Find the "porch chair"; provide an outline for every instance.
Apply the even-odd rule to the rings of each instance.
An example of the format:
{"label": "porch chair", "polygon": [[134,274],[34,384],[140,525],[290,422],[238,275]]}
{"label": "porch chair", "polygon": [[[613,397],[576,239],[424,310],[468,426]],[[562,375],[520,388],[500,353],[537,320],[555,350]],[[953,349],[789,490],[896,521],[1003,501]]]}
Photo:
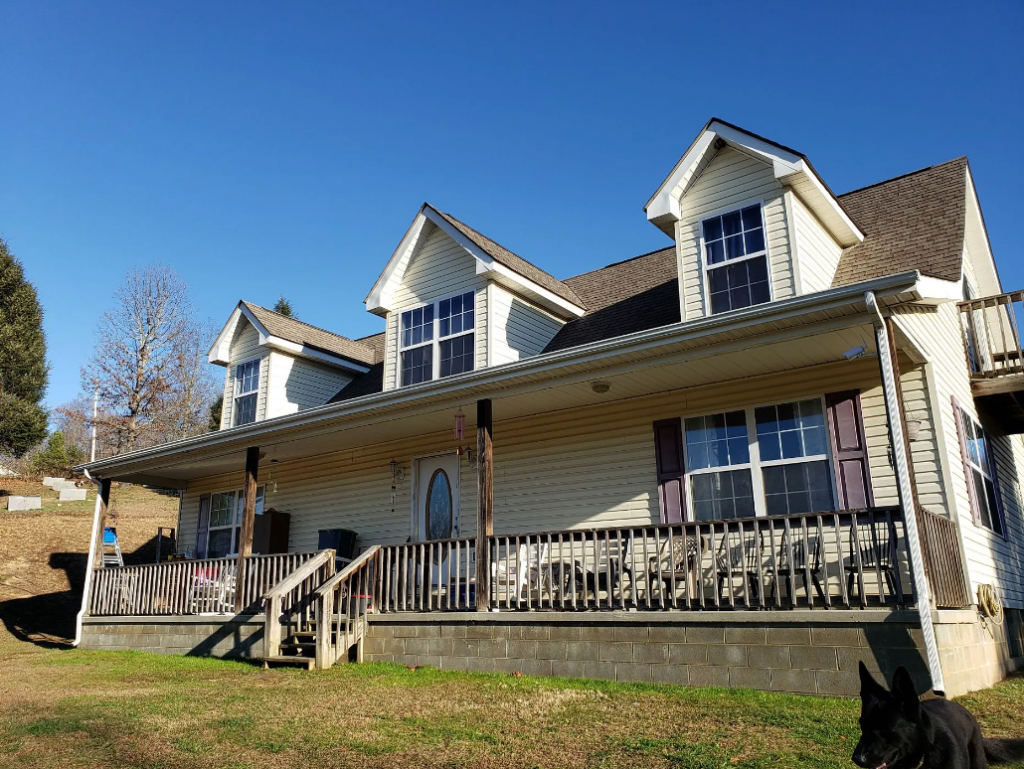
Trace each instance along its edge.
{"label": "porch chair", "polygon": [[[747,593],[743,598],[749,597],[751,604],[759,601],[763,587],[762,580],[765,576],[774,581],[773,565],[764,563],[765,540],[763,531],[757,522],[736,522],[736,528],[727,523],[722,533],[716,556],[717,600],[722,604],[727,599],[723,588],[729,583],[729,597],[732,603],[737,603],[735,587],[733,580],[738,577],[743,578]],[[746,599],[742,604],[746,607]]]}
{"label": "porch chair", "polygon": [[594,543],[594,557],[588,561],[585,554],[582,563],[578,558],[572,562],[572,578],[576,585],[571,585],[567,574],[559,588],[568,594],[572,589],[586,603],[592,594],[594,604],[600,604],[600,594],[605,592],[608,605],[624,606],[626,602],[625,587],[623,577],[628,575],[631,595],[635,603],[635,581],[633,569],[633,532],[609,532],[607,538],[601,538],[595,531],[593,540],[584,540],[584,552]]}
{"label": "porch chair", "polygon": [[[797,580],[802,578],[804,582],[804,590],[809,606],[811,602],[810,586],[807,582],[807,576],[809,571],[811,581],[820,600],[825,603],[824,587],[821,579],[823,572],[822,554],[823,546],[822,538],[815,533],[808,532],[806,545],[802,529],[792,527],[788,535],[794,539],[791,550],[786,540],[786,533],[782,534],[777,563],[778,564],[776,581],[773,585],[773,600],[775,595],[775,587],[778,582],[788,580],[791,587],[790,603],[792,607],[796,607],[798,601],[796,593],[798,585]],[[790,553],[792,553],[792,565],[790,561]]]}
{"label": "porch chair", "polygon": [[648,590],[652,592],[656,583],[660,594],[664,591],[667,582],[673,590],[678,583],[684,585],[687,594],[691,594],[701,582],[701,561],[707,549],[707,542],[703,535],[684,535],[681,530],[678,536],[673,528],[673,535],[671,539],[667,537],[662,541],[659,554],[648,559],[648,571],[647,578]]}
{"label": "porch chair", "polygon": [[233,613],[236,586],[234,568],[226,569],[218,575],[212,567],[201,567],[196,572],[188,588],[187,603],[193,613]]}
{"label": "porch chair", "polygon": [[[882,596],[882,585],[878,583],[879,603],[895,602],[898,594],[896,569],[898,564],[898,558],[896,554],[896,538],[888,521],[884,518],[880,520],[871,514],[854,514],[848,534],[849,562],[844,566],[847,573],[847,592],[852,603],[855,595],[867,604],[867,596],[861,596],[858,572],[864,576],[880,573],[888,589],[888,596]],[[858,551],[860,555],[860,565],[857,556]]]}
{"label": "porch chair", "polygon": [[507,552],[504,559],[495,558],[491,564],[491,586],[496,604],[500,604],[503,594],[508,603],[525,598],[529,601],[532,590],[540,591],[546,581],[546,569],[541,567],[548,562],[548,546],[546,542],[528,544],[524,542],[519,544],[514,563],[510,563],[511,551]]}

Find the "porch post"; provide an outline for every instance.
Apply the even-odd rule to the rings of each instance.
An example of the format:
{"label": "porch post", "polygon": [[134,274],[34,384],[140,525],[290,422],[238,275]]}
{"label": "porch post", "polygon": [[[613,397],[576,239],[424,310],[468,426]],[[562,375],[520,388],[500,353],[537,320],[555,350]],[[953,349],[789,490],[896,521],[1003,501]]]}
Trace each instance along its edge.
{"label": "porch post", "polygon": [[97,485],[97,497],[94,510],[93,524],[90,539],[90,545],[85,566],[85,575],[81,606],[76,618],[76,630],[73,645],[78,646],[81,640],[83,618],[87,614],[91,595],[93,572],[97,557],[97,552],[102,550],[102,537],[109,506],[111,483],[110,479],[93,480]]}
{"label": "porch post", "polygon": [[236,575],[235,600],[235,612],[240,613],[243,608],[243,586],[245,582],[245,559],[251,556],[254,524],[254,518],[257,484],[260,446],[247,447],[246,453],[245,474],[243,497],[243,515],[239,533]]}
{"label": "porch post", "polygon": [[911,568],[926,654],[933,689],[938,693],[944,693],[944,682],[932,619],[930,590],[925,570],[917,518],[918,500],[906,431],[899,371],[896,361],[896,350],[892,320],[883,317],[873,292],[867,292],[864,297],[868,310],[876,316],[874,320],[876,346],[883,388],[889,432],[897,478],[897,486],[903,517]]}
{"label": "porch post", "polygon": [[490,606],[490,559],[489,538],[493,536],[493,480],[492,403],[490,399],[482,399],[477,401],[477,453],[478,457],[476,567],[476,611],[487,611]]}

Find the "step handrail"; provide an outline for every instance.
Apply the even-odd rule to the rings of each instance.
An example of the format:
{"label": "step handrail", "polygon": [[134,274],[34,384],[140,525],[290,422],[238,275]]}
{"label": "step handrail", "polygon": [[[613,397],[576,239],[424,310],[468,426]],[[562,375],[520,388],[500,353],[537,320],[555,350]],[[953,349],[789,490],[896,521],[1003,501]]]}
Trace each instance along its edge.
{"label": "step handrail", "polygon": [[314,591],[315,595],[319,598],[346,580],[382,549],[382,545],[373,545],[346,566],[339,572],[334,575]]}
{"label": "step handrail", "polygon": [[264,645],[264,657],[273,657],[279,655],[282,638],[282,628],[281,619],[283,598],[316,573],[319,568],[326,566],[333,571],[336,555],[334,549],[326,549],[319,552],[269,589],[263,596],[266,602]]}

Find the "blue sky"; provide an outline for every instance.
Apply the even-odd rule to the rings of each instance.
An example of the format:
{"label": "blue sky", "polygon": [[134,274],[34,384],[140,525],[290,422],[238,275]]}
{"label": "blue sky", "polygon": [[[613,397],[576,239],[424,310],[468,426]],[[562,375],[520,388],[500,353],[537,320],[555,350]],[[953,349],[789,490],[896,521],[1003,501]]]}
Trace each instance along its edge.
{"label": "blue sky", "polygon": [[240,297],[269,306],[283,292],[305,321],[352,336],[377,332],[383,325],[361,303],[422,202],[431,201],[561,278],[663,246],[669,241],[645,220],[641,207],[710,116],[721,117],[806,153],[834,191],[842,192],[964,154],[969,156],[1005,289],[1024,288],[1020,246],[1024,59],[1024,2],[819,3],[490,3],[48,2],[7,0],[1,5],[0,230],[40,291],[52,365],[48,403],[57,406],[79,392],[79,368],[90,352],[94,327],[127,269],[152,263],[172,264],[188,282],[201,313],[220,324]]}

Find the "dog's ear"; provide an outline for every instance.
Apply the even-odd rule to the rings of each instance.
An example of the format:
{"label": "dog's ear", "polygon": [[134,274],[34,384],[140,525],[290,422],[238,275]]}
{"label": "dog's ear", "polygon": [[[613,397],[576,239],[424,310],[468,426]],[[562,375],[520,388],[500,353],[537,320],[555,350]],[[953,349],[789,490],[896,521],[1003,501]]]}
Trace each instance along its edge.
{"label": "dog's ear", "polygon": [[876,681],[868,670],[863,661],[859,661],[859,669],[861,684],[861,696],[863,700],[869,697],[879,698],[887,694],[885,688]]}
{"label": "dog's ear", "polygon": [[920,711],[920,700],[911,676],[905,667],[899,666],[896,671],[893,678],[892,691],[893,695],[899,702],[908,716],[916,720]]}

